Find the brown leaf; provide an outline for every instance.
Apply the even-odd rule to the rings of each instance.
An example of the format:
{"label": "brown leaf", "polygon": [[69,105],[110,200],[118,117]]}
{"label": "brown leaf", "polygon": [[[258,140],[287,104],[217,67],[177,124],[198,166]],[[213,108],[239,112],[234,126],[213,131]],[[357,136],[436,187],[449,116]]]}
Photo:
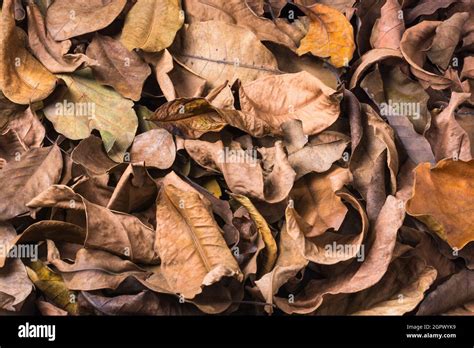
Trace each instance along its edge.
{"label": "brown leaf", "polygon": [[[465,306],[469,308],[468,312],[472,315],[472,302],[474,299],[474,290],[472,285],[474,281],[474,271],[462,270],[447,280],[428,295],[421,304],[419,309],[416,315],[428,315],[453,314]],[[464,310],[464,314],[466,314],[466,310]]]}
{"label": "brown leaf", "polygon": [[61,153],[58,147],[54,146],[42,148],[34,148],[19,156],[18,160],[14,160],[7,163],[0,171],[0,186],[4,188],[1,192],[0,207],[0,220],[4,221],[25,213],[31,213],[31,210],[25,205],[33,198],[52,185],[57,183],[60,179],[63,164]]}
{"label": "brown leaf", "polygon": [[396,191],[396,175],[398,171],[398,153],[395,145],[393,129],[378,116],[372,108],[363,103],[363,115],[362,122],[364,129],[364,136],[356,149],[353,149],[353,154],[350,161],[349,167],[354,178],[354,185],[365,199],[366,198],[374,176],[380,175],[380,172],[374,168],[374,164],[383,151],[387,151],[387,163],[390,173],[390,191],[393,195]]}
{"label": "brown leaf", "polygon": [[403,12],[401,11],[401,7],[398,0],[387,0],[381,9],[381,17],[376,20],[370,37],[370,41],[373,48],[383,48],[398,49],[400,45],[400,41],[405,28],[403,17]]}
{"label": "brown leaf", "polygon": [[325,131],[312,139],[310,144],[293,153],[288,156],[288,161],[297,174],[295,179],[297,179],[311,172],[321,173],[329,170],[333,163],[341,159],[349,141],[347,137],[340,133]]}
{"label": "brown leaf", "polygon": [[164,185],[160,191],[157,201],[157,220],[163,222],[157,225],[155,247],[160,254],[162,275],[173,292],[181,294],[186,298],[191,299],[202,292],[202,287],[209,286],[219,281],[224,277],[234,277],[238,280],[242,280],[242,274],[236,261],[228,249],[222,236],[221,231],[214,219],[208,202],[200,198],[197,193],[190,191],[184,191],[172,185]]}
{"label": "brown leaf", "polygon": [[180,6],[180,0],[142,0],[136,2],[127,14],[121,35],[120,40],[126,48],[130,50],[138,48],[148,52],[158,52],[170,46],[175,38],[176,32],[182,27],[184,20],[184,16]]}
{"label": "brown leaf", "polygon": [[53,207],[75,211],[85,212],[79,216],[86,219],[85,224],[87,231],[87,236],[84,246],[101,250],[105,250],[129,259],[139,262],[152,263],[157,261],[158,257],[153,249],[153,243],[154,235],[153,230],[141,223],[139,219],[132,215],[112,211],[87,201],[67,186],[59,185],[53,185],[30,201],[27,206],[32,208]]}
{"label": "brown leaf", "polygon": [[287,299],[277,297],[274,302],[286,313],[311,313],[320,306],[323,300],[323,296],[327,294],[354,293],[367,288],[377,283],[384,275],[389,265],[395,244],[397,232],[402,224],[404,216],[404,210],[399,200],[389,195],[373,227],[369,233],[373,233],[373,241],[365,260],[359,265],[353,263],[347,271],[330,279],[313,280],[306,286],[305,290],[301,295],[295,296],[294,303],[289,303]]}
{"label": "brown leaf", "polygon": [[97,81],[103,84],[111,86],[123,96],[136,101],[140,99],[143,85],[146,79],[151,73],[150,67],[139,57],[137,53],[128,51],[120,42],[109,37],[96,34],[86,51],[87,55],[98,62],[98,66],[91,66]]}
{"label": "brown leaf", "polygon": [[121,13],[127,1],[125,0],[110,1],[96,0],[80,0],[72,2],[65,0],[56,0],[48,8],[46,16],[46,25],[49,33],[54,40],[61,41],[105,28]]}
{"label": "brown leaf", "polygon": [[165,97],[169,102],[177,98],[189,98],[202,96],[206,84],[206,80],[196,74],[188,68],[174,59],[167,49],[166,49],[161,52],[153,55],[148,54],[144,56],[145,60],[154,66],[156,79]]}
{"label": "brown leaf", "polygon": [[[0,308],[3,310],[13,311],[14,312],[21,309],[23,303],[33,290],[32,284],[27,275],[25,267],[19,258],[10,257],[4,267],[0,269]],[[2,247],[2,254],[6,254],[10,251],[7,248],[12,242],[16,236],[16,232],[12,225],[5,223],[0,223],[0,244]]]}
{"label": "brown leaf", "polygon": [[130,158],[133,163],[140,162],[145,162],[145,165],[162,169],[167,169],[173,164],[176,154],[176,147],[172,135],[164,129],[154,129],[136,136],[130,150]]}
{"label": "brown leaf", "polygon": [[206,22],[196,22],[184,26],[170,50],[174,57],[200,76],[206,79],[208,88],[212,88],[222,85],[225,81],[232,85],[238,78],[244,83],[250,82],[260,77],[279,73],[276,60],[269,50],[263,46],[253,32],[243,27],[218,21],[208,21]]}
{"label": "brown leaf", "polygon": [[0,88],[5,96],[14,103],[27,105],[33,102],[39,101],[44,99],[51,94],[56,85],[56,78],[47,70],[33,57],[26,48],[26,42],[27,40],[25,32],[15,26],[15,20],[13,16],[14,0],[5,0],[3,4],[1,16],[0,27]]}
{"label": "brown leaf", "polygon": [[188,304],[182,304],[174,298],[169,296],[158,294],[146,290],[134,295],[121,295],[110,297],[100,295],[89,292],[81,292],[78,299],[79,306],[84,311],[92,311],[97,314],[113,316],[118,315],[154,315],[196,315],[201,313],[196,308]]}
{"label": "brown leaf", "polygon": [[272,41],[286,46],[296,51],[297,42],[295,42],[283,32],[278,29],[274,22],[266,18],[262,18],[255,14],[245,1],[237,0],[229,0],[224,2],[217,0],[184,0],[184,6],[188,19],[190,23],[217,20],[245,27],[249,29],[262,41]]}
{"label": "brown leaf", "polygon": [[426,137],[431,145],[437,161],[446,158],[460,159],[464,161],[468,161],[472,159],[470,139],[465,130],[460,126],[455,117],[454,113],[457,107],[471,96],[469,93],[461,93],[453,92],[448,106],[439,113],[433,116],[430,128],[426,132]]}
{"label": "brown leaf", "polygon": [[405,18],[406,22],[409,23],[413,22],[417,17],[424,15],[428,15],[432,14],[438,10],[442,8],[446,8],[452,4],[456,2],[456,0],[439,0],[435,1],[427,0],[419,0],[416,6],[406,11]]}
{"label": "brown leaf", "polygon": [[46,29],[45,22],[40,10],[36,4],[33,3],[28,5],[27,9],[28,17],[28,44],[33,53],[44,66],[52,73],[59,73],[72,72],[81,67],[85,67],[95,65],[95,61],[90,59],[85,55],[80,53],[76,54],[68,53],[71,48],[72,44],[70,40],[66,40],[59,42],[54,40]]}
{"label": "brown leaf", "polygon": [[432,38],[435,34],[438,27],[442,22],[436,21],[424,21],[406,30],[402,38],[400,45],[400,49],[406,61],[410,64],[412,73],[422,82],[434,89],[444,89],[450,87],[452,83],[450,79],[432,72],[425,70],[423,67],[426,61],[427,55],[427,51],[431,45]]}
{"label": "brown leaf", "polygon": [[305,72],[272,76],[259,79],[251,83],[242,85],[239,92],[241,108],[243,113],[262,120],[271,126],[273,134],[281,134],[281,124],[292,119],[298,119],[302,121],[305,134],[315,134],[329,127],[339,116],[340,109],[339,105],[340,97],[336,91],[328,87],[317,78]]}
{"label": "brown leaf", "polygon": [[35,111],[30,107],[23,112],[18,114],[8,122],[8,128],[15,131],[21,140],[23,144],[30,148],[36,148],[41,146],[43,142],[45,135],[45,129],[43,125],[37,115]]}
{"label": "brown leaf", "polygon": [[455,49],[461,37],[463,25],[469,17],[469,13],[464,12],[462,13],[457,13],[442,23],[438,26],[432,42],[427,53],[427,57],[435,64],[446,70],[450,62]]}
{"label": "brown leaf", "polygon": [[379,49],[373,49],[364,54],[354,65],[355,69],[353,73],[350,81],[349,88],[352,89],[356,87],[362,76],[372,65],[380,61],[387,59],[393,58],[402,59],[403,57],[400,51],[387,48],[381,48]]}
{"label": "brown leaf", "polygon": [[311,231],[305,234],[309,237],[321,235],[329,229],[338,230],[346,216],[347,210],[340,197],[335,192],[339,190],[352,179],[348,170],[335,166],[330,171],[321,174],[311,173],[298,180],[295,184],[290,196],[294,199],[294,205],[295,209],[305,222],[312,227]]}
{"label": "brown leaf", "polygon": [[[233,142],[229,146],[225,146],[221,141],[214,143],[209,143],[198,140],[185,140],[185,149],[194,160],[203,167],[207,168],[219,173],[222,173],[230,189],[234,193],[239,194],[271,203],[276,203],[284,200],[288,195],[294,181],[295,173],[289,163],[281,143],[276,143],[274,148],[269,149],[273,152],[274,159],[259,160],[254,150],[249,152],[243,149],[239,143]],[[264,171],[265,167],[273,169],[270,171]]]}

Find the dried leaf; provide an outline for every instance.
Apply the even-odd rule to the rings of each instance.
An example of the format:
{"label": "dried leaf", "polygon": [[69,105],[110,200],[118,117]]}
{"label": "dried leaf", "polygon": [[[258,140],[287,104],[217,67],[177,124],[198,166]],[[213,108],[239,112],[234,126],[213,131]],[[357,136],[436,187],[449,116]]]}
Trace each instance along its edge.
{"label": "dried leaf", "polygon": [[51,37],[57,41],[61,41],[105,28],[115,20],[124,8],[126,4],[126,0],[107,1],[99,0],[79,0],[72,2],[65,0],[56,0],[48,7],[46,17],[46,26]]}
{"label": "dried leaf", "polygon": [[[302,121],[305,134],[315,134],[329,127],[339,116],[340,109],[339,104],[340,98],[336,91],[328,87],[317,78],[305,72],[272,76],[262,78],[248,84],[243,84],[240,88],[239,94],[242,111],[246,114],[261,120],[270,125],[274,134],[281,134],[281,125],[288,120],[297,119]],[[263,86],[272,86],[266,88]]]}
{"label": "dried leaf", "polygon": [[96,34],[96,35],[87,49],[87,55],[97,61],[98,65],[92,67],[96,80],[102,84],[111,86],[125,98],[129,98],[136,101],[140,99],[142,88],[146,78],[151,74],[151,68],[139,57],[137,53],[128,51],[120,42],[109,37]]}
{"label": "dried leaf", "polygon": [[184,20],[184,16],[180,8],[180,2],[177,0],[140,0],[134,5],[127,15],[122,33],[120,39],[124,46],[130,50],[137,48],[150,52],[158,52],[170,46],[175,38],[176,32],[182,27]]}
{"label": "dried leaf", "polygon": [[26,42],[27,40],[25,32],[15,26],[15,20],[13,16],[14,0],[5,0],[3,4],[0,23],[0,89],[7,98],[15,103],[27,105],[44,99],[52,93],[56,85],[56,78],[33,57],[26,48]]}
{"label": "dried leaf", "polygon": [[300,7],[311,20],[311,22],[308,33],[301,41],[297,51],[300,56],[309,52],[316,56],[324,58],[329,58],[329,62],[337,68],[347,66],[352,58],[355,47],[353,29],[346,17],[338,11],[328,6],[319,4],[316,4],[308,8]]}
{"label": "dried leaf", "polygon": [[33,198],[52,185],[57,183],[60,179],[63,164],[60,149],[55,145],[50,147],[36,148],[30,150],[19,156],[19,159],[8,162],[0,171],[0,186],[2,187],[0,203],[0,221],[4,221],[12,218],[20,214],[31,213],[31,210],[25,205]]}
{"label": "dried leaf", "polygon": [[255,35],[248,29],[235,25],[217,21],[195,22],[184,26],[170,50],[174,57],[200,76],[206,79],[208,88],[220,86],[227,81],[230,85],[239,79],[244,83],[250,82],[260,77],[278,73],[278,66],[275,58],[270,51],[263,46]]}
{"label": "dried leaf", "polygon": [[[238,280],[242,280],[242,274],[235,260],[226,245],[219,228],[213,217],[208,202],[200,198],[197,193],[190,191],[184,191],[172,185],[165,185],[161,190],[158,197],[156,214],[157,220],[163,222],[157,226],[156,233],[155,248],[159,252],[161,260],[161,273],[172,291],[182,295],[186,298],[191,299],[202,292],[202,287],[211,285],[219,281],[224,277],[234,277]],[[187,275],[182,277],[176,275]]]}
{"label": "dried leaf", "polygon": [[[461,249],[468,243],[474,239],[474,230],[470,212],[473,196],[469,193],[474,189],[472,181],[473,161],[465,162],[446,159],[441,161],[432,169],[427,162],[416,167],[414,192],[412,197],[407,203],[407,212],[423,222],[451,246]],[[432,197],[428,201],[426,197]]]}
{"label": "dried leaf", "polygon": [[53,124],[56,131],[71,139],[86,139],[94,128],[100,132],[106,150],[110,158],[118,162],[122,161],[125,152],[132,142],[138,125],[137,117],[133,109],[133,103],[129,100],[123,98],[113,90],[102,86],[89,76],[76,74],[77,75],[58,75],[66,84],[68,88],[63,100],[48,106],[43,110],[46,116]]}
{"label": "dried leaf", "polygon": [[78,308],[74,293],[68,290],[63,281],[60,275],[55,273],[40,261],[36,261],[31,263],[27,269],[28,275],[37,288],[39,288],[48,298],[50,300],[62,309],[66,310],[69,314],[74,315],[78,314]]}

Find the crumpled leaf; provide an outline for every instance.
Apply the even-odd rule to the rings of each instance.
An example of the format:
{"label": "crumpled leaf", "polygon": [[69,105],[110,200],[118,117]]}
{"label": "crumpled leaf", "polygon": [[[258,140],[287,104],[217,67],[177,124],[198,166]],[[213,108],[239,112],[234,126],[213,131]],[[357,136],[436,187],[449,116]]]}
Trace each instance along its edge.
{"label": "crumpled leaf", "polygon": [[459,105],[468,99],[470,95],[469,93],[461,93],[453,92],[448,106],[438,114],[433,115],[430,127],[426,132],[426,138],[430,143],[437,161],[447,158],[451,158],[460,159],[464,161],[468,161],[472,159],[470,139],[467,133],[456,120],[454,112]]}
{"label": "crumpled leaf", "polygon": [[78,304],[82,311],[89,311],[103,315],[194,315],[202,313],[191,305],[179,303],[176,299],[157,294],[147,290],[145,290],[135,295],[121,295],[110,297],[83,291],[78,295]]}
{"label": "crumpled leaf", "polygon": [[423,67],[427,57],[427,52],[431,44],[432,39],[435,34],[438,27],[442,22],[436,21],[424,21],[406,30],[403,35],[400,45],[400,50],[406,61],[410,64],[412,73],[422,82],[434,89],[438,90],[447,88],[451,86],[452,81],[448,78],[426,70]]}
{"label": "crumpled leaf", "polygon": [[259,274],[266,274],[272,270],[276,260],[277,256],[277,245],[269,227],[265,220],[247,197],[238,194],[234,194],[231,196],[235,199],[247,209],[251,217],[255,223],[258,231],[265,245],[265,249],[263,251],[264,260],[260,270],[258,270]]}
{"label": "crumpled leaf", "polygon": [[276,297],[274,300],[278,307],[288,314],[295,313],[310,313],[317,309],[321,304],[323,300],[323,296],[327,294],[354,293],[367,288],[377,283],[384,275],[389,265],[396,240],[396,234],[403,221],[404,215],[404,210],[401,206],[399,200],[389,195],[372,230],[375,235],[370,249],[364,260],[360,266],[353,263],[349,270],[341,274],[329,279],[313,280],[307,285],[304,291],[301,295],[295,296],[293,303],[289,303],[288,299]]}
{"label": "crumpled leaf", "polygon": [[176,153],[176,147],[172,135],[164,129],[152,129],[135,137],[134,141],[130,149],[130,158],[133,163],[140,162],[144,162],[148,166],[164,169],[170,168],[175,159]]}
{"label": "crumpled leaf", "polygon": [[[198,140],[185,140],[185,149],[193,159],[203,167],[208,168],[223,175],[232,192],[271,203],[275,203],[283,201],[288,195],[291,189],[296,174],[291,167],[289,163],[281,143],[277,142],[274,148],[269,149],[273,154],[273,158],[259,160],[254,153],[244,150],[239,143],[235,142],[225,147],[221,141],[214,143],[209,143]],[[265,170],[265,167],[269,167],[273,170]]]}
{"label": "crumpled leaf", "polygon": [[465,12],[457,13],[439,25],[436,29],[435,35],[427,53],[428,58],[435,64],[446,70],[450,62],[455,49],[461,37],[463,24],[469,18],[469,14]]}
{"label": "crumpled leaf", "polygon": [[145,225],[135,216],[110,210],[88,201],[76,193],[69,187],[62,185],[53,185],[28,202],[27,206],[32,208],[55,207],[80,212],[79,218],[85,219],[85,225],[87,232],[87,237],[84,243],[86,247],[96,248],[102,250],[106,250],[117,255],[139,262],[156,263],[159,257],[152,247],[154,236],[153,230],[149,227]]}
{"label": "crumpled leaf", "polygon": [[[8,262],[0,268],[0,307],[1,309],[15,312],[21,308],[23,303],[33,290],[32,284],[27,275],[26,269],[20,259],[16,258],[9,258]],[[0,244],[2,247],[2,254],[7,253],[6,246],[10,244],[16,235],[15,229],[9,223],[0,223]]]}
{"label": "crumpled leaf", "polygon": [[38,6],[33,3],[28,5],[27,9],[28,19],[28,45],[38,59],[47,69],[53,73],[61,73],[72,72],[81,67],[91,66],[97,63],[93,60],[89,59],[86,55],[79,53],[68,53],[72,44],[70,40],[66,40],[58,42],[53,39],[47,30],[45,25],[45,21]]}
{"label": "crumpled leaf", "polygon": [[305,222],[313,227],[311,232],[307,232],[306,236],[317,236],[322,234],[330,228],[338,230],[346,216],[347,210],[340,197],[336,195],[336,191],[342,189],[344,185],[350,182],[352,178],[348,170],[335,166],[332,169],[325,173],[320,174],[314,173],[309,174],[296,181],[290,195],[294,201],[295,209]]}
{"label": "crumpled leaf", "polygon": [[474,291],[472,286],[474,274],[474,271],[463,270],[450,277],[450,278],[440,285],[424,299],[419,308],[417,315],[464,314],[472,315],[473,311],[472,303],[474,300]]}

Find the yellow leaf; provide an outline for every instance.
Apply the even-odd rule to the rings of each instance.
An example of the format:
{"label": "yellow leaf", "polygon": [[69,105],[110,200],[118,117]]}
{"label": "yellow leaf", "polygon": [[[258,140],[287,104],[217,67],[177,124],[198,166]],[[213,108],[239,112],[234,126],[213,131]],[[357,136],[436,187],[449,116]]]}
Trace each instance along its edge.
{"label": "yellow leaf", "polygon": [[329,58],[329,62],[337,68],[347,66],[349,62],[352,58],[355,47],[353,29],[350,23],[344,15],[331,7],[319,4],[316,4],[308,8],[302,6],[298,6],[311,20],[307,35],[301,41],[297,53],[300,55],[310,52],[315,56]]}
{"label": "yellow leaf", "polygon": [[29,277],[36,287],[41,290],[46,297],[59,307],[65,310],[70,314],[78,314],[78,308],[75,294],[67,288],[61,276],[55,273],[40,261],[34,261],[26,268]]}
{"label": "yellow leaf", "polygon": [[242,205],[247,209],[252,219],[255,223],[259,232],[260,233],[265,245],[265,248],[263,252],[264,258],[262,267],[258,272],[260,276],[270,272],[272,270],[277,258],[277,245],[275,240],[266,221],[265,220],[252,203],[249,198],[242,195],[236,194],[232,194],[232,197],[238,201]]}
{"label": "yellow leaf", "polygon": [[207,180],[203,185],[204,188],[211,193],[216,197],[219,198],[222,196],[222,192],[220,187],[216,179],[214,178],[210,178],[212,179]]}
{"label": "yellow leaf", "polygon": [[138,0],[127,15],[120,40],[130,50],[138,48],[148,52],[158,52],[170,46],[174,39],[177,31],[180,29],[184,22],[184,15],[180,8],[179,0]]}

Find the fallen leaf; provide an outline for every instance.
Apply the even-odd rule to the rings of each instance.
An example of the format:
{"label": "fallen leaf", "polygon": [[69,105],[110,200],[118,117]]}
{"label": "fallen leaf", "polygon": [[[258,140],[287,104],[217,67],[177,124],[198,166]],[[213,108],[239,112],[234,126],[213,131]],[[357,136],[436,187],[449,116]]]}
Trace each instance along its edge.
{"label": "fallen leaf", "polygon": [[172,135],[163,129],[154,129],[136,136],[130,150],[130,158],[133,163],[140,162],[144,162],[148,166],[164,169],[170,168],[175,159],[176,153],[176,147]]}
{"label": "fallen leaf", "polygon": [[76,295],[66,287],[60,275],[55,273],[40,261],[33,261],[27,268],[28,275],[37,288],[38,288],[54,303],[67,312],[72,315],[78,315],[78,308],[76,300]]}
{"label": "fallen leaf", "polygon": [[[415,174],[415,183],[413,195],[407,203],[407,212],[424,223],[451,246],[461,249],[468,243],[474,239],[472,223],[470,216],[470,210],[472,197],[469,193],[473,188],[471,177],[473,168],[473,161],[466,162],[443,159],[432,169],[428,163],[423,163],[417,166]],[[432,197],[428,201],[426,197]]]}
{"label": "fallen leaf", "polygon": [[13,12],[14,0],[6,0],[3,3],[0,24],[0,89],[7,98],[15,103],[27,105],[31,103],[43,100],[52,93],[56,85],[56,78],[30,54],[26,47],[27,38],[25,32],[15,26],[15,20],[13,17]]}
{"label": "fallen leaf", "polygon": [[128,13],[126,17],[120,40],[127,49],[131,50],[137,48],[150,52],[158,52],[170,46],[175,38],[176,32],[182,27],[184,20],[184,16],[180,8],[180,1],[176,0],[141,0],[136,2]]}
{"label": "fallen leaf", "polygon": [[137,53],[128,51],[120,42],[108,37],[97,34],[88,47],[86,53],[90,57],[98,62],[98,66],[92,66],[92,70],[97,81],[102,84],[111,86],[125,98],[129,98],[136,101],[140,99],[143,85],[146,79],[151,73],[150,67],[139,57]]}
{"label": "fallen leaf", "polygon": [[432,39],[435,34],[438,27],[442,22],[436,21],[424,21],[406,30],[403,35],[400,45],[400,50],[404,57],[411,67],[411,71],[419,80],[434,89],[439,90],[447,88],[451,86],[452,82],[451,80],[441,75],[425,70],[423,67],[426,61],[428,48],[430,48]]}
{"label": "fallen leaf", "polygon": [[470,139],[467,133],[456,120],[454,113],[457,107],[469,98],[470,94],[468,93],[459,93],[453,92],[451,98],[449,105],[443,110],[437,114],[433,115],[430,127],[426,132],[426,138],[430,143],[437,161],[446,158],[451,158],[460,159],[464,161],[468,161],[472,159]]}
{"label": "fallen leaf", "polygon": [[244,83],[250,82],[260,77],[279,73],[277,61],[270,51],[263,46],[253,32],[243,27],[218,21],[195,22],[184,26],[170,50],[174,57],[200,76],[206,79],[208,88],[213,88],[221,85],[225,82],[232,84],[238,79]]}
{"label": "fallen leaf", "polygon": [[266,274],[272,270],[274,265],[277,258],[277,245],[269,227],[267,223],[252,203],[247,197],[233,193],[232,197],[237,200],[240,204],[246,208],[255,224],[260,235],[265,245],[263,252],[264,261],[262,261],[261,269],[258,269],[258,274],[262,275]]}
{"label": "fallen leaf", "polygon": [[58,147],[55,145],[50,147],[36,148],[30,150],[19,156],[17,160],[9,161],[0,171],[0,186],[4,188],[1,193],[0,216],[0,220],[3,221],[10,219],[20,214],[31,213],[31,210],[25,205],[33,198],[52,185],[57,183],[60,179],[62,168],[62,160],[61,153]]}
{"label": "fallen leaf", "polygon": [[[161,258],[161,271],[171,290],[177,294],[181,294],[186,298],[191,299],[202,292],[202,287],[211,285],[219,281],[224,277],[234,277],[238,280],[242,280],[242,274],[235,260],[226,245],[219,228],[213,217],[208,203],[199,197],[197,193],[190,191],[183,191],[172,185],[165,185],[160,191],[157,201],[156,219],[167,223],[157,225],[155,247]],[[186,274],[186,277],[177,277],[178,274]]]}
{"label": "fallen leaf", "polygon": [[398,0],[387,0],[381,8],[381,17],[376,20],[370,37],[370,41],[373,48],[381,48],[398,49],[400,45],[400,41],[405,28],[401,7]]}
{"label": "fallen leaf", "polygon": [[[4,310],[15,312],[21,308],[23,303],[33,290],[32,283],[28,278],[25,266],[23,264],[19,258],[10,257],[8,261],[0,270],[0,308]],[[12,225],[5,223],[0,223],[0,244],[2,247],[2,254],[6,254],[10,251],[5,249],[8,244],[9,245],[16,236],[16,232]]]}
{"label": "fallen leaf", "polygon": [[273,21],[260,17],[253,12],[249,5],[245,1],[235,0],[231,0],[223,2],[218,0],[184,0],[184,7],[190,23],[197,22],[203,22],[211,20],[217,20],[245,27],[249,29],[262,41],[272,41],[286,46],[296,51],[296,43],[291,40],[284,32],[280,31]]}
{"label": "fallen leaf", "polygon": [[[241,108],[243,113],[262,120],[272,128],[273,134],[281,134],[281,124],[292,119],[298,119],[302,121],[305,134],[315,134],[329,127],[339,116],[340,109],[339,104],[340,98],[337,92],[327,86],[318,79],[306,72],[280,75],[265,77],[241,86],[239,92]],[[264,86],[272,86],[265,89]]]}
{"label": "fallen leaf", "polygon": [[47,8],[46,21],[46,26],[49,33],[54,40],[61,41],[105,28],[115,20],[124,8],[126,4],[126,0],[109,1],[97,0],[80,0],[72,2],[65,0],[59,0],[54,2]]}
{"label": "fallen leaf", "polygon": [[457,13],[440,24],[437,28],[432,42],[427,53],[427,57],[435,64],[446,70],[450,62],[455,49],[461,37],[462,31],[462,26],[469,17],[469,13]]}
{"label": "fallen leaf", "polygon": [[329,58],[329,62],[337,68],[347,66],[352,58],[355,47],[353,29],[346,17],[343,14],[329,6],[320,4],[316,4],[308,8],[299,7],[311,20],[311,22],[308,33],[301,41],[297,51],[300,56],[309,52],[316,56],[324,58]]}
{"label": "fallen leaf", "polygon": [[118,162],[122,161],[125,152],[132,142],[138,125],[137,117],[133,109],[133,102],[122,97],[117,92],[102,86],[89,75],[85,74],[76,74],[74,75],[58,75],[66,84],[68,89],[62,100],[50,105],[43,110],[46,116],[53,124],[56,131],[71,139],[84,139],[88,137],[93,129],[99,130],[106,150],[110,158]]}
{"label": "fallen leaf", "polygon": [[28,44],[30,48],[39,61],[52,73],[63,73],[72,72],[81,67],[91,66],[97,63],[93,60],[89,59],[86,55],[79,53],[78,54],[68,53],[73,43],[69,40],[65,40],[60,42],[54,40],[49,33],[46,28],[44,19],[39,7],[33,3],[27,6],[28,22]]}
{"label": "fallen leaf", "polygon": [[[419,308],[416,315],[430,315],[451,314],[455,314],[455,311],[461,309],[465,306],[469,306],[470,310],[467,311],[472,315],[472,302],[474,299],[474,291],[472,287],[474,272],[467,270],[463,270],[455,274],[439,286],[424,299]],[[463,311],[466,314],[466,310]]]}

